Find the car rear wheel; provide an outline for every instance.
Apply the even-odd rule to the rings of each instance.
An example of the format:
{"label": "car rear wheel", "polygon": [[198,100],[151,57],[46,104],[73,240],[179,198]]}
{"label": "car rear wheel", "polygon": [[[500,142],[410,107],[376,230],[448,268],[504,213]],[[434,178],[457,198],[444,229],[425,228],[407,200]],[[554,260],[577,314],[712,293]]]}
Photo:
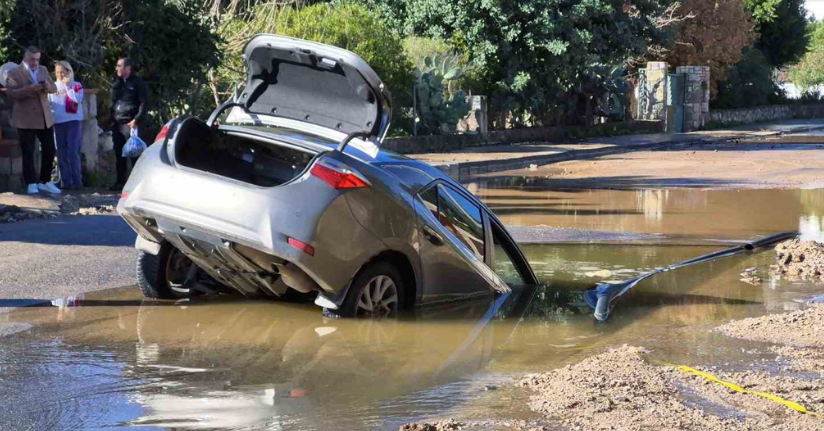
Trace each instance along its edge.
{"label": "car rear wheel", "polygon": [[363,269],[354,280],[341,307],[333,313],[343,317],[392,317],[397,316],[398,312],[404,308],[404,284],[399,272],[390,264],[386,262],[376,262]]}
{"label": "car rear wheel", "polygon": [[164,243],[161,247],[160,252],[156,255],[140,252],[137,259],[137,274],[138,284],[144,296],[148,298],[175,299],[191,297],[200,294],[201,292],[185,287],[184,283],[194,263],[181,252],[169,243]]}

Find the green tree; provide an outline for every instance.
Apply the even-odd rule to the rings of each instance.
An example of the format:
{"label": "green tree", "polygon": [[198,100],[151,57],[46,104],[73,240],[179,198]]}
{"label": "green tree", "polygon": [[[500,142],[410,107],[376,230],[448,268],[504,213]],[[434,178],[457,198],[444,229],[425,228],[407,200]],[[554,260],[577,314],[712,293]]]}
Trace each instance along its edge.
{"label": "green tree", "polygon": [[687,0],[682,3],[681,8],[683,14],[692,14],[694,18],[682,22],[678,27],[678,43],[666,54],[666,60],[673,65],[698,65],[711,67],[710,80],[712,98],[716,95],[718,82],[725,81],[731,68],[742,59],[742,51],[751,45],[755,37],[750,13],[746,11],[741,0]]}
{"label": "green tree", "polygon": [[745,7],[752,15],[755,24],[754,28],[758,36],[754,46],[763,52],[769,64],[774,67],[778,67],[797,62],[806,52],[808,41],[806,11],[804,7],[804,0],[744,0]]}
{"label": "green tree", "polygon": [[789,73],[790,81],[797,86],[804,92],[808,92],[812,90],[816,87],[824,84],[824,22],[820,21],[815,21],[808,24],[807,34],[809,39],[808,50],[801,60],[790,68]]}
{"label": "green tree", "polygon": [[362,6],[355,4],[317,4],[300,9],[286,8],[278,13],[275,23],[277,34],[300,38],[340,47],[352,51],[368,63],[382,79],[393,96],[393,115],[396,125],[408,130],[411,126],[409,112],[412,102],[412,89],[414,84],[413,67],[404,50],[403,41],[381,22],[378,17]]}
{"label": "green tree", "polygon": [[348,49],[361,57],[376,71],[393,95],[393,120],[395,125],[389,133],[397,133],[401,130],[411,130],[411,94],[414,83],[413,67],[404,50],[403,41],[398,37],[374,14],[362,6],[348,3],[336,4],[323,3],[302,7],[298,1],[289,3],[263,3],[223,21],[217,28],[224,41],[220,48],[225,52],[225,60],[213,72],[213,87],[215,103],[227,98],[233,91],[234,86],[245,81],[241,57],[243,46],[257,33],[273,33],[315,41]]}
{"label": "green tree", "polygon": [[360,0],[382,14],[389,27],[401,35],[418,35],[447,41],[468,59],[474,73],[469,77],[474,91],[489,95],[491,115],[499,128],[508,122],[515,124],[550,124],[559,120],[555,114],[567,92],[576,90],[582,77],[596,66],[618,64],[645,54],[649,45],[666,39],[669,34],[656,26],[655,17],[671,2],[648,0],[625,1],[619,0],[533,0],[517,2],[492,1],[460,2],[449,0]]}
{"label": "green tree", "polygon": [[719,84],[717,97],[713,102],[713,108],[722,109],[753,107],[766,105],[780,99],[781,95],[780,89],[773,80],[773,69],[762,52],[756,48],[751,48],[744,51],[743,60],[733,67],[726,81]]}
{"label": "green tree", "polygon": [[142,0],[138,2],[126,1],[120,20],[123,26],[106,44],[106,64],[112,72],[118,56],[130,56],[140,65],[140,73],[149,86],[154,102],[152,108],[161,123],[182,114],[204,115],[211,110],[206,84],[208,70],[220,63],[221,57],[218,47],[218,38],[210,29],[209,23],[204,21],[200,15],[199,1],[193,0],[172,4],[162,0]]}
{"label": "green tree", "polygon": [[824,84],[824,49],[814,49],[806,54],[798,64],[793,66],[790,70],[790,81],[797,86],[804,92],[812,91],[816,87]]}
{"label": "green tree", "polygon": [[149,114],[158,122],[185,113],[201,114],[207,107],[201,101],[202,89],[208,69],[220,62],[216,36],[210,31],[210,26],[200,15],[199,0],[181,0],[175,4],[160,0],[75,0],[71,2],[56,2],[48,0],[19,1],[10,13],[7,28],[10,36],[4,40],[4,48],[13,61],[19,61],[26,46],[35,44],[43,50],[43,64],[50,68],[55,60],[69,59],[87,88],[99,87],[102,92],[100,99],[102,120],[106,120],[108,91],[115,74],[114,66],[118,57],[131,56],[141,68],[140,73],[148,83],[154,100]]}

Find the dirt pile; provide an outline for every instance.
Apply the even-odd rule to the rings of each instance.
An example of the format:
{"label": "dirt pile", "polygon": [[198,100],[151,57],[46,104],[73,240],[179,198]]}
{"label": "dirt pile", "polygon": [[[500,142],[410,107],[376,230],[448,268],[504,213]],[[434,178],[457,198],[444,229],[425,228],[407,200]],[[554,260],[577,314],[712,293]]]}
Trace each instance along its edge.
{"label": "dirt pile", "polygon": [[398,431],[456,431],[464,429],[466,427],[465,423],[456,421],[452,419],[441,421],[432,424],[428,423],[416,423],[406,424],[400,427]]}
{"label": "dirt pile", "polygon": [[781,356],[792,359],[795,365],[802,369],[809,370],[824,370],[824,304],[810,304],[808,309],[784,314],[776,314],[730,322],[717,328],[717,331],[729,336],[749,340],[773,343],[781,345],[771,349]]}
{"label": "dirt pile", "polygon": [[23,208],[13,205],[0,205],[0,223],[13,223],[25,220],[45,218],[52,218],[56,217],[60,214],[58,212],[46,210]]}
{"label": "dirt pile", "polygon": [[21,221],[34,219],[53,218],[63,215],[95,215],[115,212],[119,196],[115,194],[101,193],[70,194],[54,197],[48,197],[40,195],[22,195],[10,193],[2,193],[0,197],[0,223],[13,223]]}
{"label": "dirt pile", "polygon": [[781,344],[797,347],[813,347],[824,348],[824,304],[810,304],[808,309],[784,314],[775,314],[754,318],[749,318],[731,322],[716,328],[717,331],[729,336],[743,339]]}
{"label": "dirt pile", "polygon": [[687,406],[680,398],[678,388],[674,382],[679,377],[673,369],[649,364],[643,357],[645,350],[635,347],[624,346],[551,372],[527,376],[520,384],[537,392],[529,403],[533,409],[561,421],[564,426],[584,430],[609,429],[633,430],[650,429],[739,430],[735,420],[713,416]]}
{"label": "dirt pile", "polygon": [[824,418],[796,411],[780,403],[755,393],[779,397],[814,412],[822,412],[824,408],[824,386],[820,382],[785,376],[774,376],[762,371],[751,371],[740,373],[730,373],[713,369],[708,371],[719,379],[732,383],[749,392],[745,394],[731,390],[717,383],[709,381],[702,377],[688,374],[684,378],[693,392],[705,400],[703,404],[719,407],[729,415],[742,416],[748,418],[738,423],[739,429],[754,430],[795,431],[824,429]]}
{"label": "dirt pile", "polygon": [[470,421],[457,421],[453,419],[449,419],[431,423],[425,422],[411,423],[400,426],[399,431],[504,431],[543,431],[556,430],[557,427],[531,423],[524,420],[502,420]]}
{"label": "dirt pile", "polygon": [[763,280],[759,275],[756,268],[748,268],[739,275],[741,276],[740,281],[756,286],[762,284]]}
{"label": "dirt pile", "polygon": [[[824,428],[824,420],[792,410],[776,402],[767,400],[754,394],[731,391],[727,387],[691,373],[673,367],[653,364],[645,359],[645,349],[623,346],[551,372],[527,376],[520,384],[535,391],[530,406],[550,419],[559,420],[564,427],[575,430],[756,430],[763,429],[786,430],[817,430]],[[710,370],[717,376],[744,386],[747,390],[767,392],[799,402],[814,411],[824,409],[824,388],[821,384],[788,377],[772,377],[765,373],[726,374]]]}
{"label": "dirt pile", "polygon": [[65,196],[61,198],[60,209],[63,214],[76,215],[94,215],[114,212],[118,197],[112,194],[106,194],[92,193],[94,194],[72,195]]}
{"label": "dirt pile", "polygon": [[791,279],[800,279],[824,282],[824,244],[820,244],[814,241],[803,241],[798,239],[794,239],[780,244],[776,246],[778,265],[772,269],[777,274],[784,275]]}

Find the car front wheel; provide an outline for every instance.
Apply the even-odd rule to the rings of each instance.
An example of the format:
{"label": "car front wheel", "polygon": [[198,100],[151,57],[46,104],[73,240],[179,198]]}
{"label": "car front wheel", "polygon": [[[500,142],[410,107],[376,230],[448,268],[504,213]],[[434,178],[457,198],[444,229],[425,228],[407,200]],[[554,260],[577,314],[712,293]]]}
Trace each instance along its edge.
{"label": "car front wheel", "polygon": [[139,252],[136,266],[138,285],[144,296],[148,298],[175,299],[193,297],[201,292],[183,286],[191,267],[195,264],[181,252],[169,243],[164,243],[161,247],[160,252],[156,255],[143,252]]}
{"label": "car front wheel", "polygon": [[355,277],[344,301],[340,308],[331,313],[344,317],[379,317],[396,316],[399,311],[404,309],[404,288],[403,281],[398,271],[390,264],[386,262],[377,262],[365,268]]}

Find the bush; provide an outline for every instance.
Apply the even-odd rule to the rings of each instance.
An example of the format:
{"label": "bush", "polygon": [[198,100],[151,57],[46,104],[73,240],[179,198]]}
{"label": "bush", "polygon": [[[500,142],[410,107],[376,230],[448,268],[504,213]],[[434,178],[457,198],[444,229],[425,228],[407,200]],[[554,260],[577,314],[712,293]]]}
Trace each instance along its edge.
{"label": "bush", "polygon": [[824,84],[824,47],[813,47],[814,49],[807,53],[799,63],[793,66],[790,70],[790,76],[791,82],[798,86],[804,92],[809,92],[820,85]]}
{"label": "bush", "polygon": [[773,79],[772,69],[763,53],[759,49],[751,48],[744,52],[742,60],[733,67],[726,81],[719,83],[717,96],[712,105],[713,109],[731,109],[761,106],[782,101],[782,92]]}
{"label": "bush", "polygon": [[404,50],[403,41],[363,6],[352,4],[331,5],[327,4],[317,4],[300,9],[287,8],[278,12],[275,26],[278,34],[305,39],[336,46],[352,51],[365,60],[375,71],[388,87],[393,96],[393,120],[399,120],[399,116],[407,115],[412,103],[411,92],[414,84],[413,67]]}
{"label": "bush", "polygon": [[[156,125],[182,113],[202,114],[201,110],[209,111],[212,106],[199,106],[207,71],[221,60],[216,37],[211,31],[209,22],[202,19],[199,0],[146,0],[127,2],[98,3],[93,0],[74,0],[70,2],[57,2],[46,0],[29,0],[0,12],[1,34],[7,30],[10,35],[1,42],[5,51],[16,61],[21,61],[24,47],[30,44],[38,45],[43,51],[41,62],[51,70],[53,61],[69,59],[86,88],[101,88],[101,121],[105,121],[109,86],[114,79],[116,60],[122,56],[132,57],[142,69],[139,74],[145,79],[150,88],[152,99],[150,114]],[[33,26],[32,22],[49,23]],[[8,0],[0,0],[2,6]]]}

